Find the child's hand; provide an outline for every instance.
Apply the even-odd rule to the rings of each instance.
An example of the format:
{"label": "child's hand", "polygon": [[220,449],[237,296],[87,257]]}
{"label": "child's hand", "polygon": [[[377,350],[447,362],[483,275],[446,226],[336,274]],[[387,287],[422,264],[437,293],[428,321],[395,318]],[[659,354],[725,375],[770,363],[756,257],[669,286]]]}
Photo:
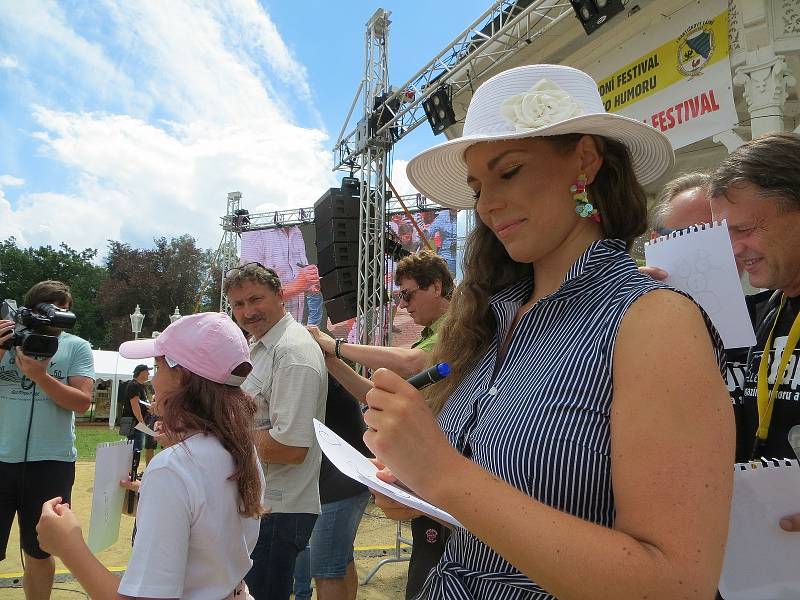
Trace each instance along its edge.
{"label": "child's hand", "polygon": [[129,476],[119,482],[120,487],[122,487],[128,490],[133,492],[138,493],[140,488],[141,482],[138,480],[131,481]]}
{"label": "child's hand", "polygon": [[48,501],[43,504],[41,516],[36,528],[40,547],[44,551],[59,557],[63,556],[78,544],[83,544],[83,538],[79,523],[76,516],[71,510],[68,504],[61,502],[62,498],[58,497]]}

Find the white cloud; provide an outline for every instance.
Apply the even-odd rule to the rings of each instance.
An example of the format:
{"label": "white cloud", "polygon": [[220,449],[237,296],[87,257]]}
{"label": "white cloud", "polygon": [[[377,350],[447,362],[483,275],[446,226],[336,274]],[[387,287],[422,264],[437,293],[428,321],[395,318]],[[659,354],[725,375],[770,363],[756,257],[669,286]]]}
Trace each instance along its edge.
{"label": "white cloud", "polygon": [[125,97],[130,105],[142,99],[130,78],[121,72],[107,56],[101,46],[86,39],[71,28],[62,7],[52,0],[32,0],[20,2],[0,4],[0,16],[6,37],[19,51],[38,58],[45,57],[52,69],[51,76],[60,73],[80,74],[86,82],[86,88],[95,98]]}
{"label": "white cloud", "polygon": [[[270,76],[289,86],[291,95],[310,103],[306,70],[295,61],[271,20],[254,0],[236,0],[232,2],[146,1],[123,4],[105,0],[101,17],[110,23],[107,35],[117,45],[112,49],[90,43],[68,25],[57,4],[26,2],[28,16],[14,17],[17,30],[41,28],[30,15],[37,15],[54,28],[41,42],[52,53],[63,43],[84,88],[75,93],[90,93],[100,76],[111,79],[118,95],[138,94],[137,109],[116,115],[112,111],[67,109],[53,104],[31,107],[38,130],[29,134],[40,142],[40,153],[71,171],[71,189],[19,195],[14,206],[0,195],[0,238],[12,235],[29,245],[66,243],[75,248],[104,248],[108,238],[143,246],[154,237],[193,234],[203,247],[215,247],[222,234],[218,219],[225,211],[227,191],[242,191],[244,208],[274,210],[312,205],[327,187],[335,186],[325,132],[293,124],[287,98],[280,97]],[[111,59],[112,52],[128,54]]]}
{"label": "white cloud", "polygon": [[406,172],[406,168],[409,161],[397,159],[392,164],[392,170],[391,179],[392,183],[400,195],[403,196],[417,193],[417,191],[409,181]]}
{"label": "white cloud", "polygon": [[19,63],[15,57],[6,55],[0,55],[0,68],[11,69],[15,69],[19,68]]}
{"label": "white cloud", "polygon": [[212,123],[173,124],[166,130],[127,116],[63,113],[38,107],[36,117],[44,130],[37,135],[48,155],[80,172],[77,195],[41,194],[23,196],[13,217],[27,233],[27,243],[44,243],[49,239],[63,240],[73,247],[104,247],[106,238],[143,243],[156,236],[194,235],[204,247],[216,246],[221,234],[219,218],[225,211],[226,192],[238,190],[243,192],[243,206],[268,210],[311,205],[326,188],[336,184],[328,166],[328,153],[322,147],[323,133],[265,119],[225,127]]}
{"label": "white cloud", "polygon": [[16,238],[18,242],[27,245],[24,239],[23,233],[12,211],[10,203],[5,197],[2,187],[0,187],[0,241],[4,240],[12,236]]}
{"label": "white cloud", "polygon": [[4,175],[0,175],[0,188],[5,187],[21,186],[25,184],[25,180],[11,175],[6,174]]}

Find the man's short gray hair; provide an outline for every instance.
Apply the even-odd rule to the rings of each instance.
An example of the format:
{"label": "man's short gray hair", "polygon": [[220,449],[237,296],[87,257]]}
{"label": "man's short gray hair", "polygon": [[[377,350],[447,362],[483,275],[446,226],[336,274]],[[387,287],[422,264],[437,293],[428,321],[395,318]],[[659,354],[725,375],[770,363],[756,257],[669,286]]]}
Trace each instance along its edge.
{"label": "man's short gray hair", "polygon": [[696,188],[707,189],[710,183],[710,175],[705,172],[690,172],[677,177],[668,182],[662,190],[655,205],[650,214],[649,223],[651,230],[655,231],[664,227],[671,210],[671,204],[675,197],[684,192]]}
{"label": "man's short gray hair", "polygon": [[713,197],[724,196],[730,188],[746,183],[754,184],[758,188],[759,196],[780,199],[780,207],[784,210],[800,210],[800,134],[792,132],[765,134],[742,145],[724,159],[711,176],[710,193]]}
{"label": "man's short gray hair", "polygon": [[272,291],[276,293],[281,290],[281,282],[278,275],[273,269],[266,267],[256,262],[251,262],[229,270],[223,282],[223,292],[226,296],[232,287],[240,287],[247,281],[266,286]]}

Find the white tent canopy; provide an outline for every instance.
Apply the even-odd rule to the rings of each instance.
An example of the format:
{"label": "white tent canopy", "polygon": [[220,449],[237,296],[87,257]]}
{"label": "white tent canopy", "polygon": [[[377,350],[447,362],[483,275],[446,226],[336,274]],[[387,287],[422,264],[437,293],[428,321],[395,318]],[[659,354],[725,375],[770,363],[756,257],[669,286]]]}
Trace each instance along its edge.
{"label": "white tent canopy", "polygon": [[93,350],[94,365],[96,380],[110,380],[112,384],[112,391],[109,415],[109,427],[113,427],[116,419],[117,397],[120,382],[132,380],[133,376],[133,370],[139,364],[145,364],[153,370],[154,358],[142,359],[127,359],[120,356],[118,352],[112,351]]}

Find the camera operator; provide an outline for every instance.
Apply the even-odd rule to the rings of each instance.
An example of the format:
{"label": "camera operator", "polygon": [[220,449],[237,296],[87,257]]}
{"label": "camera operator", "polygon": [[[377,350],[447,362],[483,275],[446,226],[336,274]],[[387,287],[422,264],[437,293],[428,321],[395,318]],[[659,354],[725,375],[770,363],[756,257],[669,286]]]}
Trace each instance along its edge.
{"label": "camera operator", "polygon": [[[24,586],[26,600],[49,599],[53,582],[55,567],[54,559],[39,547],[35,528],[41,513],[43,503],[52,497],[62,497],[64,502],[69,502],[74,481],[76,456],[74,418],[75,412],[82,413],[89,408],[93,392],[94,374],[93,358],[90,343],[51,325],[37,328],[37,333],[57,336],[58,348],[54,356],[43,361],[25,355],[21,348],[0,349],[0,483],[0,561],[4,560],[11,527],[16,512],[18,516],[21,546],[24,553]],[[43,281],[34,285],[25,295],[24,305],[32,310],[42,303],[51,304],[62,310],[71,310],[72,298],[68,285],[58,281]],[[0,346],[13,339],[15,322],[0,319]]]}

